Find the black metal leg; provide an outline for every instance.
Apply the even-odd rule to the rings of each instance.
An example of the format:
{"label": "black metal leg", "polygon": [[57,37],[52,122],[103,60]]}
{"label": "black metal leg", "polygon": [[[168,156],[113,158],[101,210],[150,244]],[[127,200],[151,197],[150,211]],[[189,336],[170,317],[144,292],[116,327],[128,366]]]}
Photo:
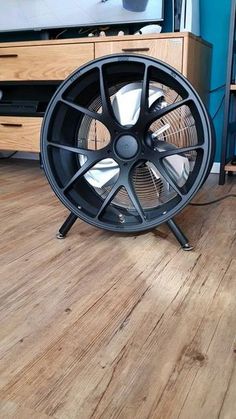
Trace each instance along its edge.
{"label": "black metal leg", "polygon": [[72,213],[71,212],[63,224],[60,228],[59,231],[56,236],[58,239],[62,239],[65,238],[65,237],[69,230],[70,230],[77,219],[78,217]]}
{"label": "black metal leg", "polygon": [[194,247],[190,245],[188,240],[184,234],[178,226],[173,219],[171,219],[167,221],[167,224],[171,231],[182,246],[183,250],[188,251],[192,250],[193,248]]}
{"label": "black metal leg", "polygon": [[225,181],[225,176],[226,174],[224,169],[224,165],[222,163],[221,166],[219,180],[219,185],[224,185]]}

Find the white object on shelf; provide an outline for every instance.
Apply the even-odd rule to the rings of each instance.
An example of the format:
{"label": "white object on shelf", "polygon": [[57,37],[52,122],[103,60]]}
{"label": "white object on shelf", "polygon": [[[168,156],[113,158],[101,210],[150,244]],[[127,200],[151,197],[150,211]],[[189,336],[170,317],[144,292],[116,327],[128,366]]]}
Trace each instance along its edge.
{"label": "white object on shelf", "polygon": [[160,33],[162,29],[163,28],[159,25],[155,24],[150,24],[152,25],[147,25],[143,27],[138,31],[137,30],[136,34],[145,34]]}

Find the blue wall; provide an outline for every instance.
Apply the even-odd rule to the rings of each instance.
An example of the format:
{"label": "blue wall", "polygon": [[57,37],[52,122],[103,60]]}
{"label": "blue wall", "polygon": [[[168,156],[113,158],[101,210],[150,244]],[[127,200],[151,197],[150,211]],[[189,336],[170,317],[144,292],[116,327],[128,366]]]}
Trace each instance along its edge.
{"label": "blue wall", "polygon": [[[228,44],[231,0],[200,0],[201,31],[201,37],[213,44],[212,68],[211,83],[211,90],[225,83],[226,79],[227,54]],[[222,137],[223,119],[223,113],[224,107],[223,105],[214,120],[215,130],[216,128],[217,145],[215,161],[220,161],[220,154]],[[210,112],[213,117],[219,105],[225,92],[225,88],[210,95]]]}

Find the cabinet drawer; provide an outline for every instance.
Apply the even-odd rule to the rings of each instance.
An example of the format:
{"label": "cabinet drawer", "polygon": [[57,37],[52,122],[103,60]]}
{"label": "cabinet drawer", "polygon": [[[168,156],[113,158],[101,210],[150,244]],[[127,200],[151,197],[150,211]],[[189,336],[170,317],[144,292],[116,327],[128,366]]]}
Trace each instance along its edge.
{"label": "cabinet drawer", "polygon": [[182,58],[183,42],[182,38],[175,38],[173,39],[158,39],[126,41],[101,42],[95,44],[95,58],[102,56],[110,54],[119,53],[128,53],[143,54],[148,55],[161,60],[169,64],[174,67],[182,73]]}
{"label": "cabinet drawer", "polygon": [[0,116],[0,150],[15,150],[24,151],[39,152],[40,148],[40,133],[42,118],[30,117],[16,117]]}
{"label": "cabinet drawer", "polygon": [[63,80],[73,71],[84,63],[93,59],[94,57],[93,44],[73,44],[51,45],[29,46],[12,47],[0,48],[0,80],[4,81],[25,80]]}

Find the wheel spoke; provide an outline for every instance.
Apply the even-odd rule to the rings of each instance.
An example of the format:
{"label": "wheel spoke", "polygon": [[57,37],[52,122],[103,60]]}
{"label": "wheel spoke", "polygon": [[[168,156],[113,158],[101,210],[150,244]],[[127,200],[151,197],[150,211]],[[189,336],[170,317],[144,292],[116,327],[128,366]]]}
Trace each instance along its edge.
{"label": "wheel spoke", "polygon": [[105,199],[104,200],[96,216],[97,220],[105,210],[107,207],[111,202],[122,187],[122,186],[118,180],[113,186],[112,188]]}
{"label": "wheel spoke", "polygon": [[193,146],[183,147],[175,148],[168,150],[164,151],[160,151],[160,159],[170,156],[175,155],[188,153],[189,152],[198,150],[203,148],[203,146],[201,145],[195,145]]}
{"label": "wheel spoke", "polygon": [[131,201],[139,215],[141,219],[141,223],[145,222],[146,221],[146,217],[137,195],[134,187],[132,183],[131,178],[128,183],[124,186],[128,194]]}
{"label": "wheel spoke", "polygon": [[92,153],[93,153],[93,151],[77,147],[68,146],[63,144],[51,142],[48,142],[47,145],[53,147],[63,150],[78,154],[82,154],[87,156]]}
{"label": "wheel spoke", "polygon": [[99,76],[100,90],[102,105],[102,112],[104,112],[110,114],[111,110],[111,106],[110,101],[108,97],[107,86],[106,88],[103,71],[103,67],[100,67],[99,70]]}
{"label": "wheel spoke", "polygon": [[191,100],[188,96],[188,98],[180,100],[181,101],[174,102],[165,107],[149,113],[148,118],[148,123],[150,124],[154,122],[156,120],[162,118],[169,113],[191,102]]}
{"label": "wheel spoke", "polygon": [[100,90],[102,106],[102,110],[103,122],[105,126],[110,129],[119,129],[120,125],[117,121],[114,114],[112,106],[110,100],[107,86],[106,85],[103,71],[103,67],[99,67],[99,76]]}
{"label": "wheel spoke", "polygon": [[100,114],[94,111],[82,106],[75,103],[62,98],[59,100],[64,104],[88,116],[89,116],[94,119],[103,122],[103,119],[102,114]]}
{"label": "wheel spoke", "polygon": [[97,163],[102,159],[101,153],[99,152],[93,151],[91,155],[93,154],[93,158],[88,158],[87,160],[80,168],[72,177],[62,189],[63,194],[64,193],[69,189],[71,188],[73,184],[77,181],[89,170]]}
{"label": "wheel spoke", "polygon": [[140,106],[140,114],[142,114],[146,112],[148,108],[149,87],[149,66],[145,66],[145,69],[143,79],[141,95]]}
{"label": "wheel spoke", "polygon": [[170,185],[181,198],[182,200],[183,195],[182,191],[172,178],[167,172],[164,166],[160,160],[155,161],[157,160],[152,159],[151,161],[154,165],[160,174],[163,179]]}

